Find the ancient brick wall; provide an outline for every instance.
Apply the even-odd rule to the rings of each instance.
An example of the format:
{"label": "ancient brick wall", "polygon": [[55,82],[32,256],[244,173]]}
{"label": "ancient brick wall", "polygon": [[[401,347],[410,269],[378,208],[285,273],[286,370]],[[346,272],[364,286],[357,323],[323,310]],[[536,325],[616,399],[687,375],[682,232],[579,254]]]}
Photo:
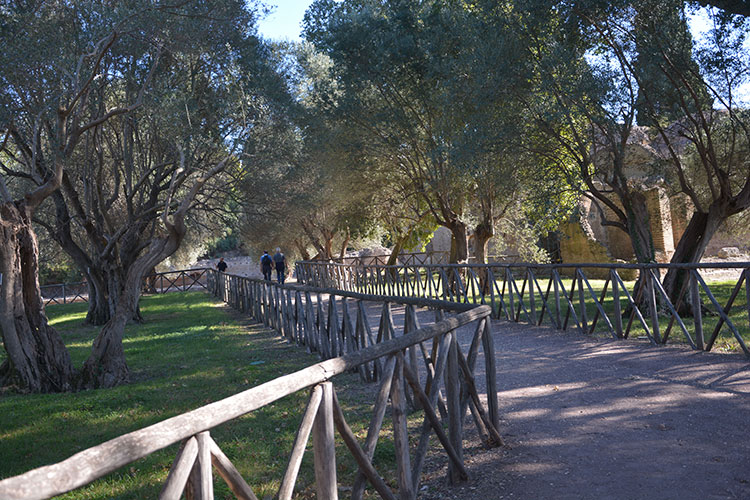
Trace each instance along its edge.
{"label": "ancient brick wall", "polygon": [[646,199],[647,207],[649,214],[649,220],[654,243],[654,247],[657,254],[655,259],[659,262],[668,262],[671,258],[674,252],[674,244],[672,224],[672,217],[670,209],[670,201],[664,188],[658,186],[644,192]]}

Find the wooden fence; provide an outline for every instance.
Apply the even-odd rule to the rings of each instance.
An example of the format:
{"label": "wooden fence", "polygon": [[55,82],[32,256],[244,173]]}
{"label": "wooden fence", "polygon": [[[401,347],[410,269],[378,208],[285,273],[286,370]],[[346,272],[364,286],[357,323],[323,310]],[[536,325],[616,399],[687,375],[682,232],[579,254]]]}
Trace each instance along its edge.
{"label": "wooden fence", "polygon": [[[410,252],[400,253],[398,259],[398,265],[414,266],[417,265],[435,265],[448,264],[449,260],[449,252],[445,251],[431,251],[427,252]],[[385,255],[359,256],[349,256],[342,258],[336,258],[332,261],[340,264],[355,265],[387,265],[390,254]],[[486,257],[489,262],[514,262],[518,259],[518,255],[491,255]]]}
{"label": "wooden fence", "polygon": [[[574,324],[584,333],[603,331],[615,338],[628,338],[633,328],[640,325],[647,339],[655,344],[666,344],[673,329],[677,329],[693,349],[711,351],[723,328],[729,333],[738,347],[750,358],[750,352],[741,333],[750,334],[750,263],[652,264],[521,264],[386,266],[363,266],[313,262],[297,262],[296,267],[297,280],[303,283],[371,294],[405,297],[430,297],[459,303],[491,305],[492,317],[538,325],[547,324],[564,331]],[[731,291],[722,305],[703,275],[713,270],[733,271]],[[676,301],[671,301],[662,284],[663,272],[671,268],[682,269],[686,275]],[[589,276],[594,276],[599,280],[594,287]],[[702,306],[686,308],[687,303]]]}
{"label": "wooden fence", "polygon": [[[208,271],[210,289],[236,308],[277,329],[288,340],[297,342],[328,359],[299,371],[278,378],[238,394],[119,437],[76,454],[58,464],[42,467],[0,482],[0,499],[44,499],[76,489],[136,460],[175,443],[182,442],[159,498],[178,499],[184,492],[187,499],[213,499],[212,465],[239,499],[256,499],[255,494],[209,434],[212,428],[253,411],[290,394],[310,388],[310,395],[276,499],[290,500],[307,443],[312,433],[314,466],[318,499],[338,499],[334,434],[335,428],[360,468],[352,488],[352,499],[360,499],[368,481],[383,499],[415,499],[430,435],[434,433],[449,458],[449,480],[454,483],[469,478],[462,456],[464,415],[470,410],[475,424],[488,445],[501,445],[495,376],[495,358],[489,323],[490,307],[470,306],[423,299],[392,299],[406,306],[404,334],[396,337],[390,303],[381,297],[296,286],[286,286]],[[359,443],[346,421],[330,379],[346,371],[358,371],[364,379],[380,381],[365,443]],[[373,458],[390,399],[392,431],[397,467],[397,492],[392,491],[374,467]],[[425,411],[413,458],[410,452],[406,414],[410,405]],[[474,374],[481,347],[484,353],[488,401],[486,409],[477,392]],[[376,335],[368,328],[363,301],[383,302],[380,326]],[[415,306],[435,307],[438,321],[420,329]],[[457,341],[457,329],[476,323],[472,342],[465,355]],[[349,301],[355,301],[357,314],[350,314]],[[454,316],[444,317],[450,311],[461,311]]]}
{"label": "wooden fence", "polygon": [[[207,269],[201,268],[184,270],[170,271],[148,275],[143,279],[142,291],[147,294],[151,293],[156,294],[180,291],[207,289]],[[45,306],[52,304],[64,304],[76,302],[88,302],[88,282],[59,283],[40,286]]]}
{"label": "wooden fence", "polygon": [[[403,253],[399,254],[399,265],[424,265],[428,264],[432,265],[448,263],[449,253],[441,251],[432,251],[428,252],[423,252]],[[342,264],[355,265],[386,265],[390,257],[390,253],[385,255],[357,256],[349,256],[341,258],[334,258],[333,262]]]}

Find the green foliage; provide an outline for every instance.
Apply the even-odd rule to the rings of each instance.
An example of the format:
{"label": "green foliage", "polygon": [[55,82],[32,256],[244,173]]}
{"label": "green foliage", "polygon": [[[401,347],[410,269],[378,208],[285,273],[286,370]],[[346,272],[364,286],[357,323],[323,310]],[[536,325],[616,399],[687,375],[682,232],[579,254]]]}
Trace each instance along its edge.
{"label": "green foliage", "polygon": [[[353,149],[366,157],[365,166],[380,192],[377,197],[387,203],[376,216],[394,244],[410,235],[431,232],[436,223],[454,229],[464,224],[487,228],[495,226],[531,185],[528,180],[539,175],[533,171],[532,158],[522,150],[522,139],[528,133],[523,119],[525,103],[533,81],[527,70],[528,56],[516,29],[517,18],[512,2],[467,4],[438,1],[413,3],[405,2],[320,1],[313,4],[305,16],[305,36],[335,62],[330,71],[336,77],[336,98],[327,100],[331,114],[344,119],[350,129],[349,140]],[[395,212],[404,216],[400,223],[388,215]],[[414,223],[425,224],[419,231]]]}
{"label": "green foliage", "polygon": [[668,124],[684,117],[687,111],[694,113],[699,107],[697,103],[691,103],[688,110],[684,109],[683,98],[679,86],[675,86],[672,74],[676,73],[692,80],[694,86],[700,94],[700,107],[710,108],[712,104],[706,88],[700,80],[699,66],[693,56],[693,40],[688,28],[684,2],[680,1],[661,1],[646,0],[638,2],[633,22],[636,33],[635,48],[637,52],[633,62],[633,75],[638,85],[638,99],[636,103],[637,120],[640,125],[649,125],[656,119]]}
{"label": "green foliage", "polygon": [[[718,112],[710,114],[711,137],[716,145],[713,153],[712,164],[721,165],[722,188],[729,194],[739,194],[746,190],[750,179],[748,172],[750,165],[750,133],[737,133],[746,130],[750,130],[750,110],[735,110],[731,115]],[[695,200],[698,206],[709,207],[716,195],[716,173],[705,167],[705,158],[701,156],[702,152],[701,144],[687,143],[681,155],[682,169],[669,169],[667,173],[673,191],[680,192],[681,184],[677,174],[683,174],[684,178],[683,182],[692,186]],[[679,129],[680,125],[676,124],[672,129]]]}
{"label": "green foliage", "polygon": [[206,256],[213,258],[219,254],[234,250],[238,250],[241,245],[241,237],[235,232],[229,231],[221,237],[208,244],[205,253]]}
{"label": "green foliage", "polygon": [[41,265],[40,263],[39,276],[40,285],[78,282],[82,281],[83,277],[80,271],[74,266],[69,263],[59,263],[61,264]]}
{"label": "green foliage", "polygon": [[[0,112],[0,130],[8,133],[0,174],[10,179],[19,194],[50,176],[51,164],[63,161],[67,187],[56,192],[37,217],[52,238],[62,246],[82,272],[99,272],[101,267],[119,270],[124,280],[127,270],[119,269],[132,263],[164,229],[162,216],[174,214],[184,197],[193,196],[185,223],[202,234],[188,236],[181,251],[171,257],[172,263],[190,261],[214,235],[225,230],[237,209],[227,198],[235,192],[236,166],[231,164],[192,195],[195,180],[238,151],[290,97],[270,64],[270,51],[254,34],[259,5],[241,0],[189,1],[170,6],[137,0],[129,2],[77,2],[10,3],[0,13],[4,50],[1,55],[0,98],[5,104]],[[77,103],[76,112],[60,122],[57,110]]]}

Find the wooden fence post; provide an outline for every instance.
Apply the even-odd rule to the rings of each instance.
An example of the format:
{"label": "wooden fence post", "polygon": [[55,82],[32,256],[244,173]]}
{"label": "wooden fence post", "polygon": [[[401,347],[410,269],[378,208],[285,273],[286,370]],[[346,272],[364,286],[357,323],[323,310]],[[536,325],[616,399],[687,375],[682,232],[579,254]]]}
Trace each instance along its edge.
{"label": "wooden fence post", "polygon": [[579,305],[581,309],[580,315],[581,321],[581,328],[583,333],[585,334],[589,333],[588,328],[588,320],[586,304],[585,299],[585,291],[583,285],[583,274],[580,268],[577,268],[576,267],[574,281],[577,277],[578,285]]}
{"label": "wooden fence post", "polygon": [[309,437],[318,413],[323,394],[323,389],[321,385],[313,387],[311,391],[306,410],[304,414],[298,430],[292,450],[289,462],[277,496],[278,500],[291,500],[294,486]]}
{"label": "wooden fence post", "polygon": [[200,498],[203,500],[213,500],[213,479],[212,472],[211,449],[211,442],[208,430],[200,433],[196,436],[198,444],[198,459],[201,481],[201,494]]}
{"label": "wooden fence post", "polygon": [[331,382],[325,382],[321,384],[323,391],[322,396],[313,427],[314,464],[318,499],[337,500],[338,498],[333,415],[333,387]]}
{"label": "wooden fence post", "polygon": [[489,412],[490,420],[497,430],[500,428],[500,423],[499,410],[497,400],[497,384],[496,380],[497,376],[496,364],[494,346],[494,339],[492,335],[491,324],[488,318],[485,322],[485,330],[482,338],[482,342],[485,359],[485,370],[487,387],[486,388]]}
{"label": "wooden fence post", "polygon": [[[690,287],[692,307],[695,329],[695,341],[697,349],[702,350],[705,348],[703,327],[702,320],[702,304],[700,296],[699,284],[697,279],[694,274],[698,270],[694,270],[689,273]],[[748,305],[750,308],[750,301]]]}
{"label": "wooden fence post", "polygon": [[[458,456],[459,461],[463,463],[463,440],[460,398],[459,375],[459,368],[457,350],[457,341],[455,331],[450,332],[451,337],[448,352],[445,375],[446,401],[447,406],[449,438],[452,445]],[[459,483],[462,479],[460,471],[449,461],[448,472],[448,479],[450,484],[454,485]]]}
{"label": "wooden fence post", "polygon": [[623,338],[622,315],[620,300],[618,277],[616,269],[611,269],[610,271],[611,277],[614,311],[615,328],[617,337]]}
{"label": "wooden fence post", "polygon": [[184,441],[174,461],[164,485],[159,496],[159,500],[179,500],[181,497],[198,454],[198,444],[195,436]]}
{"label": "wooden fence post", "polygon": [[392,419],[397,468],[397,481],[399,488],[399,499],[404,500],[413,500],[415,496],[412,483],[407,423],[405,390],[403,373],[405,361],[403,356],[398,356],[391,386]]}
{"label": "wooden fence post", "polygon": [[657,302],[656,297],[656,286],[653,279],[658,279],[650,270],[646,270],[646,282],[648,297],[648,301],[652,325],[652,334],[657,344],[662,343],[660,331]]}

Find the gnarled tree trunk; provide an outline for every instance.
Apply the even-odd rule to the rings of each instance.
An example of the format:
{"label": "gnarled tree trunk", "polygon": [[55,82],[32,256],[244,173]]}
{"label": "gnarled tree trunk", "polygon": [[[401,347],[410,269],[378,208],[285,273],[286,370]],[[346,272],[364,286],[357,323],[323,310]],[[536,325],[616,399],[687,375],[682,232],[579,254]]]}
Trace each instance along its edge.
{"label": "gnarled tree trunk", "polygon": [[184,231],[179,234],[171,234],[154,240],[148,251],[129,266],[126,277],[120,284],[120,288],[117,292],[117,299],[112,316],[102,329],[93,344],[91,354],[84,364],[79,381],[80,389],[111,387],[127,383],[129,379],[129,371],[122,344],[125,327],[130,320],[140,316],[139,303],[141,284],[145,275],[156,264],[176,251],[184,235]]}
{"label": "gnarled tree trunk", "polygon": [[[719,207],[711,206],[708,212],[696,211],[692,216],[686,229],[680,239],[670,262],[675,263],[696,263],[700,261],[711,239],[727,217]],[[671,268],[665,276],[663,286],[673,304],[677,305],[678,298],[689,276],[689,272],[684,269],[677,269]],[[684,293],[683,302],[678,311],[682,314],[692,314],[692,306],[689,293]]]}
{"label": "gnarled tree trunk", "polygon": [[85,323],[91,325],[103,325],[108,322],[113,312],[112,305],[108,299],[107,286],[107,282],[100,277],[99,273],[93,272],[86,273],[89,297],[88,298],[88,309]]}
{"label": "gnarled tree trunk", "polygon": [[306,246],[299,240],[298,239],[294,239],[294,244],[300,254],[302,260],[307,261],[311,260],[311,257],[308,251]]}
{"label": "gnarled tree trunk", "polygon": [[655,248],[650,225],[650,220],[646,202],[646,198],[643,193],[636,191],[632,191],[629,195],[630,200],[623,199],[627,215],[627,222],[628,232],[636,259],[637,263],[655,263]]}
{"label": "gnarled tree trunk", "polygon": [[161,219],[165,229],[162,234],[151,239],[149,246],[141,253],[129,253],[127,271],[119,292],[114,314],[103,328],[94,342],[91,354],[84,364],[79,381],[79,387],[85,389],[116,386],[125,383],[129,380],[129,369],[126,362],[122,342],[126,324],[130,319],[140,315],[139,308],[140,288],[144,276],[159,263],[174,253],[179,247],[186,233],[185,216],[197,193],[210,178],[225,168],[228,158],[221,162],[197,181],[175,211],[170,222],[166,211]]}
{"label": "gnarled tree trunk", "polygon": [[[494,236],[494,228],[491,220],[485,218],[476,227],[474,233],[474,256],[477,264],[487,264],[487,248],[489,240]],[[488,278],[487,267],[482,267],[477,270],[480,283],[480,289],[483,294],[488,294],[490,291],[490,284]]]}
{"label": "gnarled tree trunk", "polygon": [[[386,262],[386,266],[396,266],[398,262],[399,255],[408,236],[399,236],[396,240],[389,256]],[[398,274],[398,269],[394,268],[389,268],[389,273],[394,280]]]}
{"label": "gnarled tree trunk", "polygon": [[450,264],[460,263],[466,263],[468,260],[468,233],[466,224],[459,220],[455,220],[445,225],[451,231],[453,244],[452,242]]}
{"label": "gnarled tree trunk", "polygon": [[[454,220],[444,226],[451,230],[452,235],[451,242],[451,248],[449,264],[466,263],[468,259],[468,237],[466,224],[459,220]],[[459,294],[459,287],[456,278],[456,274],[452,268],[448,272],[448,286],[453,294]]]}
{"label": "gnarled tree trunk", "polygon": [[[119,299],[125,287],[125,280],[116,269],[112,269],[113,265],[108,263],[98,268],[89,267],[86,272],[89,294],[89,305],[85,324],[98,326],[105,325],[115,313]],[[136,307],[128,320],[140,323],[143,319],[140,313],[140,309]],[[105,265],[110,269],[104,269]]]}
{"label": "gnarled tree trunk", "polygon": [[23,391],[34,392],[57,392],[70,390],[74,373],[69,355],[58,332],[48,324],[38,281],[38,250],[37,241],[31,225],[31,210],[22,202],[5,202],[0,207],[0,272],[2,279],[0,286],[0,331],[8,358],[0,367],[0,384],[14,386]]}
{"label": "gnarled tree trunk", "polygon": [[129,382],[129,371],[122,343],[125,327],[134,313],[138,301],[140,278],[135,283],[135,275],[119,296],[114,313],[102,329],[93,344],[91,354],[84,364],[79,381],[79,387],[83,389],[112,387]]}

